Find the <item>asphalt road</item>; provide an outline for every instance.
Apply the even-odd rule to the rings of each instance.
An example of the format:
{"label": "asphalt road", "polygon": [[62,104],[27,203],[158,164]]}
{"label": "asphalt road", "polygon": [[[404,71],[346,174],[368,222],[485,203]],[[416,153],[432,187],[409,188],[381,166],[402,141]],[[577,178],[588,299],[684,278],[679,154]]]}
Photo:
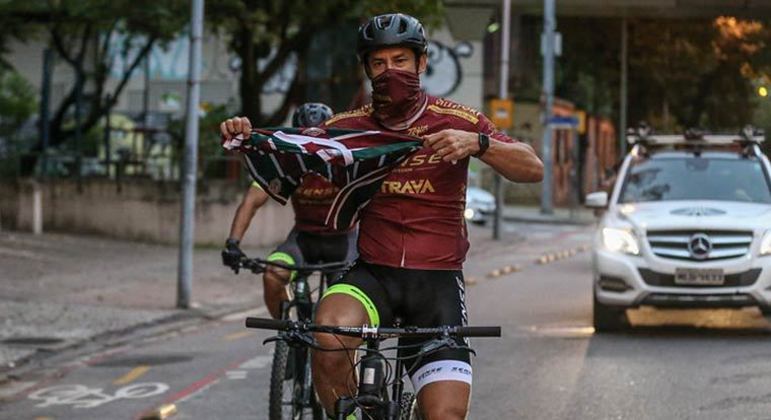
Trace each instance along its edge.
{"label": "asphalt road", "polygon": [[[590,255],[584,251],[542,265],[533,261],[546,248],[585,242],[588,231],[567,227],[509,226],[541,241],[541,247],[523,248],[517,255],[521,264],[510,273],[497,276],[478,275],[467,293],[471,324],[503,325],[503,339],[474,339],[476,352],[471,419],[766,419],[771,417],[771,355],[768,324],[755,309],[704,311],[658,311],[644,308],[629,314],[636,327],[626,334],[596,335],[591,327]],[[271,347],[260,343],[268,335],[242,328],[243,313],[146,340],[140,340],[118,347],[99,349],[73,360],[53,358],[43,370],[18,378],[16,398],[0,407],[1,419],[133,419],[162,404],[174,403],[178,412],[172,419],[267,418],[266,400]],[[512,259],[491,249],[490,253],[469,262],[471,272],[488,273]]]}

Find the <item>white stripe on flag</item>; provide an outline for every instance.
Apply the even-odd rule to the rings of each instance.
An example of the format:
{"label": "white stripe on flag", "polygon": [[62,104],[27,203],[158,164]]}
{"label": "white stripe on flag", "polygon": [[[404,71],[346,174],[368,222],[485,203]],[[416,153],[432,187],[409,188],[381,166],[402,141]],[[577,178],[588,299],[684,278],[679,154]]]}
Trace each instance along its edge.
{"label": "white stripe on flag", "polygon": [[[346,146],[336,141],[295,134],[288,134],[281,131],[275,131],[273,136],[285,142],[299,146],[310,143],[316,144],[340,151],[343,157],[345,164],[349,165],[353,163],[353,154]],[[354,133],[359,135],[362,133]]]}
{"label": "white stripe on flag", "polygon": [[295,155],[301,168],[303,172],[308,172],[308,171],[304,163],[304,161],[300,155]]}
{"label": "white stripe on flag", "polygon": [[274,154],[269,155],[269,156],[275,167],[280,176],[281,177],[285,177],[284,171],[282,170],[281,166],[277,160]]}

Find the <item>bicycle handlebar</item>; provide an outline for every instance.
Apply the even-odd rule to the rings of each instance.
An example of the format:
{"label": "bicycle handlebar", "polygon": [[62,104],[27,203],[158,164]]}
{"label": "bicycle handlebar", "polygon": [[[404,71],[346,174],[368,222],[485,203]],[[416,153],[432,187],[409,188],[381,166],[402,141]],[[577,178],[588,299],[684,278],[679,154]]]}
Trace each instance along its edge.
{"label": "bicycle handlebar", "polygon": [[310,273],[314,272],[329,273],[345,270],[350,264],[349,262],[336,262],[317,264],[291,265],[278,261],[270,261],[259,258],[242,258],[240,262],[240,267],[248,269],[255,273],[259,273],[264,272],[267,266],[272,266],[302,273]]}
{"label": "bicycle handlebar", "polygon": [[297,322],[295,321],[248,317],[245,322],[246,328],[252,328],[282,331],[313,332],[318,332],[365,338],[371,337],[382,338],[409,337],[433,337],[445,335],[456,337],[501,337],[501,330],[500,326],[461,326],[417,327],[392,328],[384,327],[354,327],[328,326]]}

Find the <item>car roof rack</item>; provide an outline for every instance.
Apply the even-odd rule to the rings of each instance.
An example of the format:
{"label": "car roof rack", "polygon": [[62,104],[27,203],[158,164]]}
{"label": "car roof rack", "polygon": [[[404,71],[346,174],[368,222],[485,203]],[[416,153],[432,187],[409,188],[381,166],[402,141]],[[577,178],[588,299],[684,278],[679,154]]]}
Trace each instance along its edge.
{"label": "car roof rack", "polygon": [[642,124],[636,128],[630,128],[627,132],[627,141],[631,144],[636,145],[640,145],[646,148],[661,146],[707,146],[732,145],[737,144],[743,147],[762,144],[765,140],[765,135],[763,130],[754,127],[750,125],[746,126],[737,134],[709,134],[697,129],[688,129],[682,134],[654,134],[651,128],[644,124]]}

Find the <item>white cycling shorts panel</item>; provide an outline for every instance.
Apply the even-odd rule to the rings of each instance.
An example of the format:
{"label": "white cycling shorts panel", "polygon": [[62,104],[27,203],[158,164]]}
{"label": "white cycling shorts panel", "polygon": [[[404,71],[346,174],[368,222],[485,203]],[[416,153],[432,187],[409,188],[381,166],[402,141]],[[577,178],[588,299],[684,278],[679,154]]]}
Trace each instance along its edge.
{"label": "white cycling shorts panel", "polygon": [[429,363],[419,368],[411,377],[412,384],[416,394],[426,385],[434,382],[443,381],[458,381],[472,384],[472,369],[471,365],[463,361],[451,360],[443,360]]}

